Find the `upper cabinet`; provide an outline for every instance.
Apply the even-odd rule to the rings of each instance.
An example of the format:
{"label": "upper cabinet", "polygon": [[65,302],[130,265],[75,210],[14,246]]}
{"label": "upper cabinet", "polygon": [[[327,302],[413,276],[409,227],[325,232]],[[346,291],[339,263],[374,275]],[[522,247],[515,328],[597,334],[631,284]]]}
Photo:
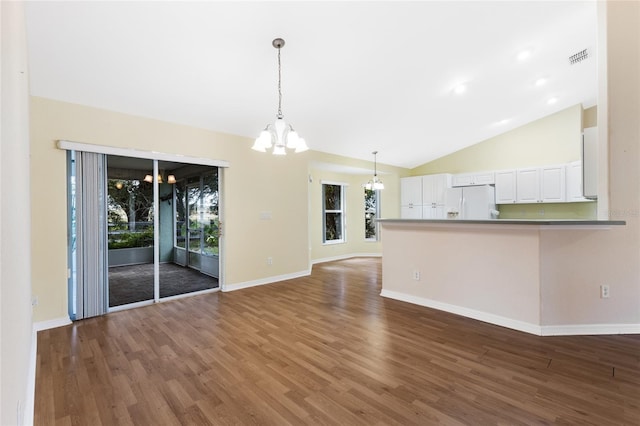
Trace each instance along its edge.
{"label": "upper cabinet", "polygon": [[467,186],[487,185],[491,185],[495,183],[495,172],[491,171],[492,172],[481,172],[469,173],[457,174],[452,176],[452,187]]}
{"label": "upper cabinet", "polygon": [[540,202],[551,203],[566,202],[566,189],[565,164],[561,165],[548,166],[540,168]]}
{"label": "upper cabinet", "polygon": [[517,188],[516,190],[518,203],[558,203],[566,201],[565,192],[565,165],[546,166],[538,168],[517,169]]}
{"label": "upper cabinet", "polygon": [[496,204],[507,204],[516,203],[516,170],[495,171],[495,186]]}
{"label": "upper cabinet", "polygon": [[538,168],[527,168],[525,169],[518,169],[516,176],[516,197],[517,203],[535,203],[540,202],[540,181],[539,183],[540,172]]}
{"label": "upper cabinet", "polygon": [[401,206],[422,206],[422,176],[416,176],[412,177],[401,178],[400,182],[401,190],[400,199],[401,197]]}
{"label": "upper cabinet", "polygon": [[580,180],[581,173],[578,162],[565,164],[500,171],[495,172],[496,192],[496,204],[506,204],[519,203],[523,204],[536,203],[557,203],[579,201],[586,201],[582,199],[578,199],[574,191],[580,191]]}
{"label": "upper cabinet", "polygon": [[582,202],[595,201],[592,199],[588,199],[583,196],[583,187],[582,180],[583,178],[582,161],[576,161],[565,165],[566,189],[566,202]]}
{"label": "upper cabinet", "polygon": [[444,205],[445,201],[445,193],[446,189],[451,187],[451,174],[436,174],[430,175],[422,176],[422,193],[423,205]]}
{"label": "upper cabinet", "polygon": [[445,192],[451,185],[451,174],[436,174],[432,175],[401,178],[401,218],[408,219],[433,219],[444,218],[444,208]]}

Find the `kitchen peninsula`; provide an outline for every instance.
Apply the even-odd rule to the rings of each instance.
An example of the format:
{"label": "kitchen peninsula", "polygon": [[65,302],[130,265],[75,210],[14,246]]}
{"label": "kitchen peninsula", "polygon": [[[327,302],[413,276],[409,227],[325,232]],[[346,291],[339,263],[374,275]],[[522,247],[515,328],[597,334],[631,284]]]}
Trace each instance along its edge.
{"label": "kitchen peninsula", "polygon": [[[580,328],[572,328],[571,324],[559,325],[548,319],[548,305],[558,305],[549,301],[558,296],[550,284],[550,277],[571,276],[572,268],[581,268],[577,257],[574,264],[559,264],[557,255],[561,250],[563,258],[593,233],[610,232],[625,225],[625,221],[571,220],[457,220],[381,219],[383,254],[382,296],[449,312],[537,335],[564,334],[581,334]],[[594,299],[599,298],[598,283],[575,283],[585,286],[584,292],[594,292]],[[570,233],[562,244],[553,237],[559,233]],[[566,309],[584,309],[589,307],[570,307]]]}

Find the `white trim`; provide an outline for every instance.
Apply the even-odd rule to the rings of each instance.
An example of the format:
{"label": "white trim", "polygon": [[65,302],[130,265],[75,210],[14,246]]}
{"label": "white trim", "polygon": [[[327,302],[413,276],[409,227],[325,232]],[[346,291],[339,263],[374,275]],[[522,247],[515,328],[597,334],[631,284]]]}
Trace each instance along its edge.
{"label": "white trim", "polygon": [[488,313],[467,308],[418,297],[397,292],[383,289],[380,296],[444,311],[474,319],[493,324],[512,329],[536,335],[542,335],[542,328],[538,325],[529,323]]}
{"label": "white trim", "polygon": [[566,325],[544,326],[541,327],[541,336],[561,336],[584,335],[606,335],[629,334],[640,334],[640,324],[583,324],[581,325]]}
{"label": "white trim", "polygon": [[313,265],[322,263],[335,261],[342,260],[359,257],[382,257],[382,253],[357,253],[353,254],[347,254],[330,257],[311,260],[311,264]]}
{"label": "white trim", "polygon": [[36,332],[45,330],[64,326],[69,325],[73,322],[67,317],[61,317],[63,318],[58,318],[45,321],[37,322],[33,324],[34,329]]}
{"label": "white trim", "polygon": [[349,183],[336,181],[324,180],[320,180],[320,184],[323,185],[335,185],[348,187],[349,185]]}
{"label": "white trim", "polygon": [[238,290],[246,288],[268,284],[302,277],[311,275],[310,268],[309,270],[296,272],[277,276],[268,277],[256,280],[249,281],[233,284],[227,284],[222,288],[222,292],[226,292]]}
{"label": "white trim", "polygon": [[123,148],[92,144],[76,142],[64,140],[57,140],[57,146],[59,149],[81,151],[112,155],[147,159],[154,160],[176,162],[211,166],[216,167],[230,167],[230,163],[225,160],[219,160],[197,157],[193,157],[177,154],[172,154],[153,151],[145,151],[127,148]]}
{"label": "white trim", "polygon": [[35,400],[35,390],[37,354],[37,331],[34,323],[32,330],[32,335],[31,350],[29,358],[27,380],[27,385],[25,402],[23,407],[22,420],[24,425],[33,425],[34,420]]}

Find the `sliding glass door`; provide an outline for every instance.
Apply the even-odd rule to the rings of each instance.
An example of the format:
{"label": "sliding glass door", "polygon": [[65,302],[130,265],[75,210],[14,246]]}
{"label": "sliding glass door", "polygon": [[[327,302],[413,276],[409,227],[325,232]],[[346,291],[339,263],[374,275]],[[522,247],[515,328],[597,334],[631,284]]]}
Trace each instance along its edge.
{"label": "sliding glass door", "polygon": [[[104,294],[97,302],[102,307],[95,316],[108,311],[152,303],[161,299],[219,288],[219,196],[217,167],[109,155],[103,156],[106,164],[97,168],[96,173],[85,176],[85,182],[103,182],[103,195],[98,191],[93,199],[78,193],[76,162],[73,152],[69,157],[69,204],[70,208],[69,231],[69,247],[71,276],[70,289],[70,315],[72,319],[87,317],[76,315],[78,298]],[[77,247],[77,236],[86,228],[84,240],[105,259],[94,266],[85,262],[97,276],[105,276],[97,290],[86,291],[77,277],[77,259],[87,258],[84,247]],[[82,227],[82,223],[101,216],[102,226]],[[78,200],[90,204],[83,214],[75,214]],[[94,234],[105,236],[101,239],[86,238]],[[105,213],[98,216],[92,211]]]}

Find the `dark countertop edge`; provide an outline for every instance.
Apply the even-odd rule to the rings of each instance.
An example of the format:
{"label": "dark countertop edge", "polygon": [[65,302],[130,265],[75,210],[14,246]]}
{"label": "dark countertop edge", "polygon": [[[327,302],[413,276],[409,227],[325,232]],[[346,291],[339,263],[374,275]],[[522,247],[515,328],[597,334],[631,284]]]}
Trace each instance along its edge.
{"label": "dark countertop edge", "polygon": [[620,220],[587,220],[559,219],[539,220],[517,219],[498,219],[476,220],[452,219],[383,219],[377,219],[377,221],[383,224],[449,224],[447,225],[460,224],[487,225],[519,225],[570,226],[617,226],[626,225],[626,221]]}

